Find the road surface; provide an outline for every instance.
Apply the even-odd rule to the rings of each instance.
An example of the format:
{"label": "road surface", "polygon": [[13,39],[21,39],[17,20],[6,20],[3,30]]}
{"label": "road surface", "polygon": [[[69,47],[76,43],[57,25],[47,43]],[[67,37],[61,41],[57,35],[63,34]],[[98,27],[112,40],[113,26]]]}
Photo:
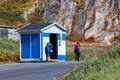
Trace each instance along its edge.
{"label": "road surface", "polygon": [[24,63],[12,64],[4,65],[0,65],[0,80],[53,80],[57,77],[63,75],[68,71],[70,70],[75,66],[81,62],[74,61],[70,61],[72,62],[54,62],[38,63]]}

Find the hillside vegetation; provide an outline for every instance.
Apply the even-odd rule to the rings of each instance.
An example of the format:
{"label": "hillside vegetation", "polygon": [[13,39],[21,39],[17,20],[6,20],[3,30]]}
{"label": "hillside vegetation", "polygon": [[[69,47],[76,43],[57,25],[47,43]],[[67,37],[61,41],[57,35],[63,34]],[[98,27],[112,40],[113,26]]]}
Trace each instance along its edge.
{"label": "hillside vegetation", "polygon": [[119,73],[120,75],[120,44],[118,44],[118,45],[114,47],[107,52],[106,53],[106,54],[99,58],[98,59],[86,62],[84,62],[78,66],[79,67],[68,76],[64,78],[66,79],[63,80],[119,80],[120,78]]}
{"label": "hillside vegetation", "polygon": [[22,13],[26,10],[32,7],[33,5],[33,3],[29,0],[0,0],[0,25],[13,26],[19,27],[20,26],[24,24],[25,22],[25,21],[22,16]]}

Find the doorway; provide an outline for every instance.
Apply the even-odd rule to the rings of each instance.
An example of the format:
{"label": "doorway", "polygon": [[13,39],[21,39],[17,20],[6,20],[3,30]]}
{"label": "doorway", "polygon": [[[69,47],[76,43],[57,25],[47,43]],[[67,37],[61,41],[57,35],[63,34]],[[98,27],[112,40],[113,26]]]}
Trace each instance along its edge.
{"label": "doorway", "polygon": [[50,34],[50,42],[52,45],[52,49],[53,51],[51,53],[51,59],[57,59],[57,34]]}

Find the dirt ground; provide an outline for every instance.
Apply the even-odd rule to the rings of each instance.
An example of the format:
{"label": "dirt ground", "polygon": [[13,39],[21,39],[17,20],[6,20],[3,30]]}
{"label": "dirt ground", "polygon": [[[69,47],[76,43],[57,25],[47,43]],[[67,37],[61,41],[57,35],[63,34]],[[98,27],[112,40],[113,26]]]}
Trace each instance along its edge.
{"label": "dirt ground", "polygon": [[[107,47],[107,45],[102,45],[97,42],[80,42],[80,45],[83,46],[90,46],[103,47]],[[77,42],[71,41],[66,41],[66,45],[75,45],[76,43]]]}

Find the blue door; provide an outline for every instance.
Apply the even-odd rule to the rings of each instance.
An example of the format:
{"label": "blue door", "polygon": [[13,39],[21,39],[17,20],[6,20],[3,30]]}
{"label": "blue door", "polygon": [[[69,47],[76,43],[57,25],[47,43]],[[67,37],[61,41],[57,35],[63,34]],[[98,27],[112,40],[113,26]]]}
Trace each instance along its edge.
{"label": "blue door", "polygon": [[30,34],[21,34],[21,58],[24,59],[29,59],[30,57]]}
{"label": "blue door", "polygon": [[40,58],[40,45],[39,41],[40,43],[39,38],[39,34],[31,34],[31,50],[32,54],[31,52],[31,58],[35,59],[38,58],[36,59]]}

